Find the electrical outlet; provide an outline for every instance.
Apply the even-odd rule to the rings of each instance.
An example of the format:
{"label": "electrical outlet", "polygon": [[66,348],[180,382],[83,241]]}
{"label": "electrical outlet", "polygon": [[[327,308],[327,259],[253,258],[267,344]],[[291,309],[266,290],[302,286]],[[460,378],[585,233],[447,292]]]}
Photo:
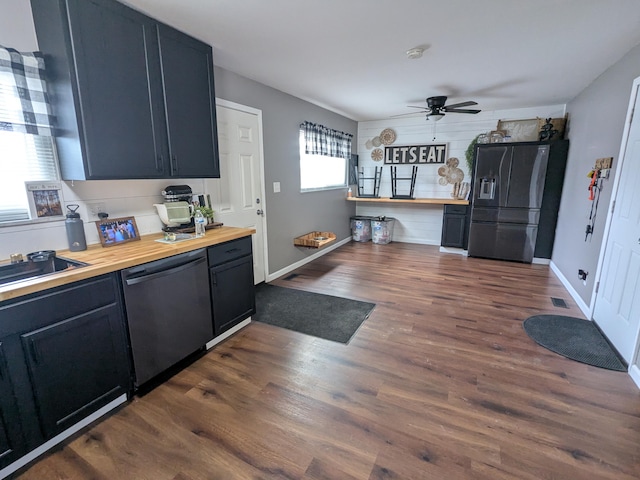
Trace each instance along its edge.
{"label": "electrical outlet", "polygon": [[578,275],[579,279],[586,283],[586,279],[588,275],[588,272],[582,269],[579,269],[578,271]]}
{"label": "electrical outlet", "polygon": [[97,217],[99,212],[105,212],[106,208],[104,203],[102,202],[95,202],[93,203],[87,203],[87,209],[89,213],[93,216]]}

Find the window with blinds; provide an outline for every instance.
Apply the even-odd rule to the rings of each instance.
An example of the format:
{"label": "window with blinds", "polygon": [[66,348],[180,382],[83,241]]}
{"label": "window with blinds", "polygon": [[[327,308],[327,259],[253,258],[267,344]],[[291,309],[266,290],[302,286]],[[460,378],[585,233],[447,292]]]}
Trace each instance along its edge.
{"label": "window with blinds", "polygon": [[352,135],[309,122],[304,122],[300,127],[299,145],[300,149],[300,192],[335,189],[347,187],[347,168],[351,153]]}
{"label": "window with blinds", "polygon": [[2,174],[2,188],[0,188],[0,222],[10,222],[30,219],[27,194],[25,186],[25,181],[45,181],[58,180],[58,176],[54,152],[53,137],[40,136],[0,130],[0,170]]}
{"label": "window with blinds", "polygon": [[28,199],[25,185],[26,181],[55,181],[59,179],[55,154],[54,140],[52,136],[52,124],[44,75],[44,61],[39,53],[22,53],[0,46],[0,177],[2,186],[0,190],[0,223],[26,220],[30,219]]}

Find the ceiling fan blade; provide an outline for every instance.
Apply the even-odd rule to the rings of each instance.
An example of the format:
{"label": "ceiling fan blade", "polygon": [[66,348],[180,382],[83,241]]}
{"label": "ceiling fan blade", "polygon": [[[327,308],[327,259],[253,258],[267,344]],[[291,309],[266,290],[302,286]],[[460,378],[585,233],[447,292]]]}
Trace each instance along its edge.
{"label": "ceiling fan blade", "polygon": [[415,111],[408,112],[408,113],[393,115],[388,118],[393,118],[405,116],[414,115],[425,114],[429,112],[427,111],[421,112]]}
{"label": "ceiling fan blade", "polygon": [[418,108],[429,112],[430,108],[422,106],[408,105],[406,106],[409,108]]}
{"label": "ceiling fan blade", "polygon": [[481,112],[481,110],[471,109],[453,109],[447,108],[446,111],[448,113],[461,113],[472,114],[476,114]]}
{"label": "ceiling fan blade", "polygon": [[464,107],[468,106],[477,105],[477,102],[473,101],[464,101],[466,102],[455,103],[457,104],[446,105],[445,108],[449,109],[453,108]]}

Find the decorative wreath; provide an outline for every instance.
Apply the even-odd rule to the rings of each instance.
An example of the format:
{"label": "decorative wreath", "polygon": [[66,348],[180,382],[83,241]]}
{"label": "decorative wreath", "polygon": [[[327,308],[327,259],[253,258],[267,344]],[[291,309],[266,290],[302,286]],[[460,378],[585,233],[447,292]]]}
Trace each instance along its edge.
{"label": "decorative wreath", "polygon": [[459,167],[458,169],[459,162],[458,158],[452,157],[447,159],[444,166],[439,167],[438,174],[441,178],[437,181],[440,185],[445,186],[448,184],[454,184],[462,182],[464,178],[464,173]]}

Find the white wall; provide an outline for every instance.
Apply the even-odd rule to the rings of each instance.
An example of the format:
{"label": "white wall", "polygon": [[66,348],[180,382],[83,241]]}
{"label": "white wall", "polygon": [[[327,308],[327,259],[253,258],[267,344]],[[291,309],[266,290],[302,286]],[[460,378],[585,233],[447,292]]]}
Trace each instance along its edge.
{"label": "white wall", "polygon": [[[499,120],[516,120],[551,117],[556,118],[565,116],[565,105],[551,105],[541,107],[491,111],[484,111],[475,115],[449,113],[438,122],[427,121],[424,115],[409,116],[359,123],[357,152],[359,156],[359,165],[364,168],[366,176],[371,176],[375,166],[381,166],[384,162],[374,162],[371,158],[371,150],[366,148],[366,142],[377,136],[386,128],[392,128],[396,133],[396,139],[393,145],[415,145],[433,143],[448,143],[448,158],[455,157],[459,159],[459,166],[465,173],[464,181],[470,181],[470,176],[465,157],[465,152],[471,141],[479,134],[495,130]],[[393,236],[393,241],[436,245],[440,244],[442,224],[442,206],[371,203],[357,203],[357,215],[384,216],[396,218]],[[451,198],[453,185],[441,186],[438,182],[439,177],[437,171],[441,164],[419,165],[414,196],[418,198]],[[380,191],[380,197],[391,197],[390,166],[384,166]],[[401,165],[398,169],[398,176],[409,176],[411,167]]]}

